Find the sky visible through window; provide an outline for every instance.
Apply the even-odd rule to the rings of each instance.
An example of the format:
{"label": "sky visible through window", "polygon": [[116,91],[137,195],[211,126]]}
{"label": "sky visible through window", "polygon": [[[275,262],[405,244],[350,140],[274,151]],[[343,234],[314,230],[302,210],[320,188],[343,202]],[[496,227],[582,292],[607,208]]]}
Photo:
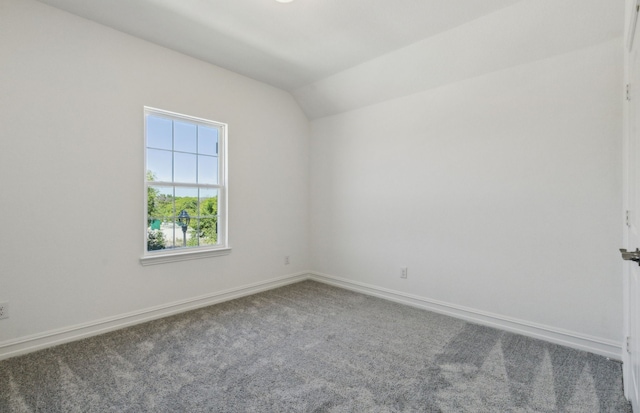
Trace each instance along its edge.
{"label": "sky visible through window", "polygon": [[[183,122],[148,115],[147,122],[147,169],[153,172],[153,181],[164,182],[211,184],[218,184],[217,152],[218,148],[218,129],[211,127]],[[192,196],[192,194],[186,194],[182,196]]]}

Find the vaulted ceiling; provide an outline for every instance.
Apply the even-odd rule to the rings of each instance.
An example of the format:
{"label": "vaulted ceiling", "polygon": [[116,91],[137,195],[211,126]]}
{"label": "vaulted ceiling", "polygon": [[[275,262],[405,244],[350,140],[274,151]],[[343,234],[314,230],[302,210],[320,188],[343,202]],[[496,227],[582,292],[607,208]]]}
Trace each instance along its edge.
{"label": "vaulted ceiling", "polygon": [[[622,35],[623,0],[333,0],[298,0],[285,4],[270,0],[39,0],[45,3],[291,92],[311,119],[433,87],[457,77],[469,77],[487,70],[494,70],[526,60]],[[496,50],[512,57],[494,62]],[[467,27],[472,22],[475,32],[461,32],[459,27]]]}

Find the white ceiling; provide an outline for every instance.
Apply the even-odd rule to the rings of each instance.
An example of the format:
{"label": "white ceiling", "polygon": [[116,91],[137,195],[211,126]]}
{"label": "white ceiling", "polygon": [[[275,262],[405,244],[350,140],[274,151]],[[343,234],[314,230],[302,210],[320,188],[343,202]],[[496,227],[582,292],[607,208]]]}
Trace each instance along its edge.
{"label": "white ceiling", "polygon": [[370,60],[292,91],[294,97],[311,120],[414,94],[540,60],[559,56],[610,41],[617,44],[621,52],[624,21],[624,0],[524,0],[513,5],[476,19],[463,25]]}
{"label": "white ceiling", "polygon": [[625,0],[296,0],[285,5],[272,0],[39,0],[39,1],[291,92],[309,119],[315,119],[424,91],[507,68],[559,55],[607,41],[622,39]]}
{"label": "white ceiling", "polygon": [[133,35],[289,91],[294,90],[355,66],[519,2],[520,0],[300,0],[285,4],[278,3],[274,0],[39,0],[45,3]]}

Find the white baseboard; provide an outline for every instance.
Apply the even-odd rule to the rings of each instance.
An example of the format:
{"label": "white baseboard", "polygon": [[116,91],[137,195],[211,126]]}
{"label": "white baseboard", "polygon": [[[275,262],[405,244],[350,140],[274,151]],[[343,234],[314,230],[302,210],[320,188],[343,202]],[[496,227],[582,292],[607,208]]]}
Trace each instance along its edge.
{"label": "white baseboard", "polygon": [[413,295],[347,279],[315,272],[310,272],[309,279],[350,290],[404,304],[451,316],[457,318],[511,332],[586,351],[620,361],[622,356],[622,344],[614,341],[591,336],[503,316]]}
{"label": "white baseboard", "polygon": [[97,335],[160,318],[254,294],[309,279],[323,283],[404,304],[447,315],[475,323],[485,325],[590,352],[621,361],[622,351],[621,343],[521,320],[515,319],[405,293],[376,286],[316,272],[301,272],[293,274],[189,299],[166,304],[134,312],[8,341],[0,342],[0,360],[9,358],[65,343]]}
{"label": "white baseboard", "polygon": [[61,344],[105,333],[111,331],[203,307],[246,296],[305,280],[309,278],[308,272],[302,272],[234,288],[214,293],[174,302],[133,312],[47,332],[7,341],[0,342],[0,360],[9,358]]}

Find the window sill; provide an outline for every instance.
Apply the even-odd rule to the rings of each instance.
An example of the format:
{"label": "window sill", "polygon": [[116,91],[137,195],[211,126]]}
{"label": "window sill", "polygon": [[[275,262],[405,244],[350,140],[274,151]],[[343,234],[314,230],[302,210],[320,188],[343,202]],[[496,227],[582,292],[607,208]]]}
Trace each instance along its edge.
{"label": "window sill", "polygon": [[144,266],[189,260],[213,257],[227,255],[231,253],[231,247],[222,247],[224,248],[200,250],[184,251],[183,252],[167,254],[168,253],[160,253],[144,256],[140,258],[140,263]]}

